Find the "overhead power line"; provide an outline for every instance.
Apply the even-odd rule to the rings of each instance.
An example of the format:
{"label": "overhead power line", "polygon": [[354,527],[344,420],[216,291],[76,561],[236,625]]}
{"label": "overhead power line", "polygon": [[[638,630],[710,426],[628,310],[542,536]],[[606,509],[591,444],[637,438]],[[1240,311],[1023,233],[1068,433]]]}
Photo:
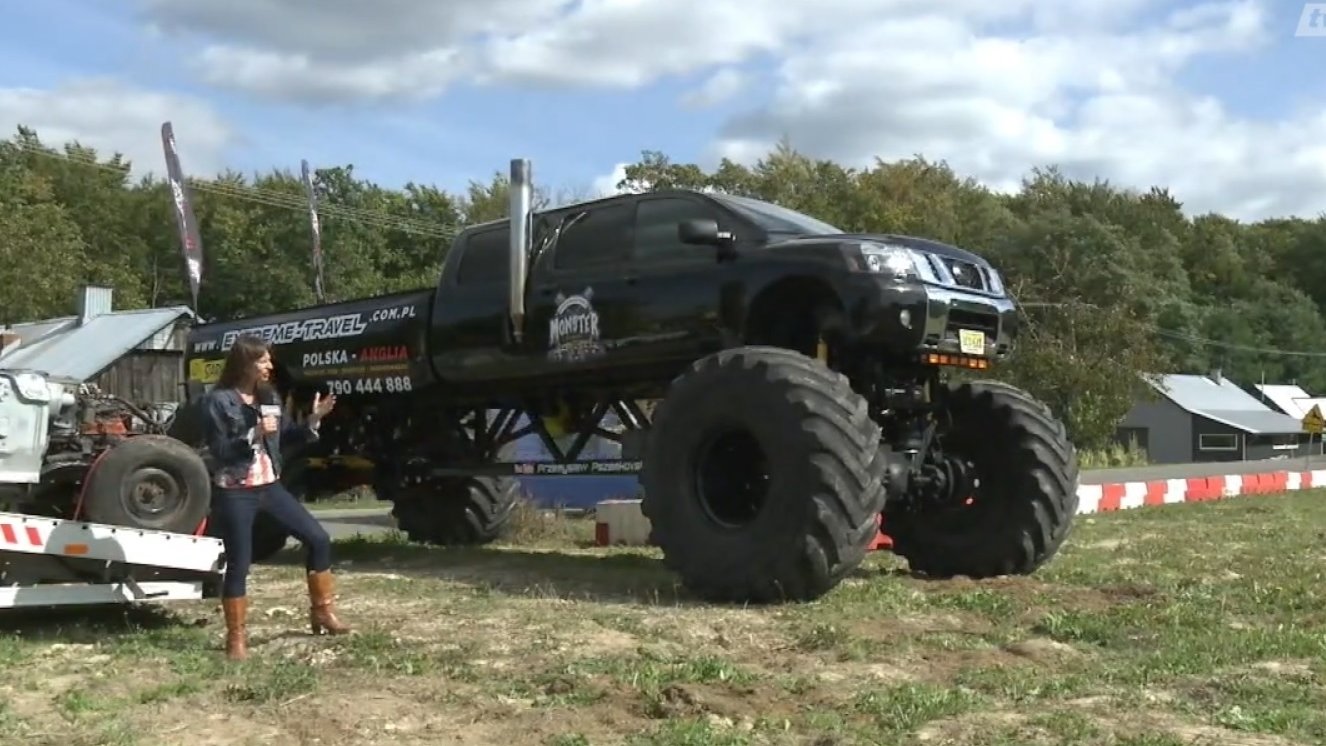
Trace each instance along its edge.
{"label": "overhead power line", "polygon": [[[462,228],[441,222],[398,216],[383,211],[358,208],[336,203],[321,201],[318,207],[319,214],[385,230],[399,230],[427,237],[449,240],[458,234]],[[306,195],[252,186],[246,186],[215,180],[205,180],[191,177],[186,180],[190,188],[199,192],[277,208],[294,210],[303,213],[309,209]],[[9,141],[0,144],[0,148],[7,146],[19,152],[39,156],[122,175],[127,169],[98,161],[92,156],[54,152],[31,144]]]}
{"label": "overhead power line", "polygon": [[[1318,358],[1326,358],[1326,351],[1307,351],[1245,345],[1217,340],[1164,328],[1153,322],[1133,319],[1132,322],[1160,336],[1183,341],[1198,345],[1223,349],[1275,356]],[[1081,301],[1070,301],[1066,302],[1018,302],[1021,308],[1074,308],[1099,309],[1099,305]]]}

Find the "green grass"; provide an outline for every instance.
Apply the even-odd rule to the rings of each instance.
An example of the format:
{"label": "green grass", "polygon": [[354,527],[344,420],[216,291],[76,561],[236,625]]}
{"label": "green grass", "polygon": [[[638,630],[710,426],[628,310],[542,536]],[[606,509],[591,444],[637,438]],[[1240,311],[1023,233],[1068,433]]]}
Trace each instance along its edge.
{"label": "green grass", "polygon": [[1147,452],[1139,447],[1134,439],[1126,445],[1116,443],[1100,449],[1085,449],[1079,450],[1078,456],[1081,469],[1088,470],[1146,466],[1150,463]]}
{"label": "green grass", "polygon": [[252,661],[233,665],[220,658],[221,621],[212,602],[122,613],[65,613],[22,619],[0,630],[0,662],[7,674],[0,700],[0,733],[17,744],[182,744],[272,742],[339,744],[466,742],[510,745],[649,744],[1269,744],[1326,742],[1326,494],[1320,491],[1082,517],[1062,555],[1032,578],[930,582],[909,578],[892,555],[874,554],[860,572],[818,603],[764,608],[712,607],[689,600],[649,549],[590,549],[588,523],[523,517],[518,542],[482,550],[440,550],[407,545],[396,535],[338,543],[341,613],[359,632],[348,639],[307,636],[297,552],[253,576]]}

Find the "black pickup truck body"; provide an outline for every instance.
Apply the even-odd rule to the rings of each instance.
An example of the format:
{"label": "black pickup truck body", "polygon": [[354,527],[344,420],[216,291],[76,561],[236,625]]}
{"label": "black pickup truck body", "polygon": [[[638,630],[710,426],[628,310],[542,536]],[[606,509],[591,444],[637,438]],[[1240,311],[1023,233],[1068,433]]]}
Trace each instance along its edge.
{"label": "black pickup truck body", "polygon": [[[191,332],[189,352],[190,379],[210,384],[234,335],[253,332],[272,342],[281,382],[299,387],[313,386],[343,396],[421,393],[475,406],[509,406],[532,395],[587,388],[622,387],[648,394],[704,355],[780,333],[793,335],[811,307],[832,308],[838,317],[834,333],[849,347],[870,348],[874,356],[908,363],[924,352],[960,353],[996,359],[1008,354],[1016,329],[1016,314],[997,273],[983,258],[949,245],[912,237],[848,234],[808,216],[757,200],[688,191],[659,191],[561,207],[533,215],[532,243],[537,247],[562,220],[575,218],[553,245],[535,255],[529,265],[524,338],[515,340],[509,324],[509,222],[504,220],[468,227],[446,255],[436,287],[198,326]],[[679,222],[707,218],[735,238],[725,250],[683,242],[677,235]],[[861,247],[890,246],[914,265],[909,275],[869,270]]]}

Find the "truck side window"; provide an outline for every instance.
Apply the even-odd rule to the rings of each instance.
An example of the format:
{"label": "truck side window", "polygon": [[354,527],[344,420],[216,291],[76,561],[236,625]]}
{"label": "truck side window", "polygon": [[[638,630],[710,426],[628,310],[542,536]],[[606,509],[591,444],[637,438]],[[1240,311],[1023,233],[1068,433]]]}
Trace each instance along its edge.
{"label": "truck side window", "polygon": [[557,270],[612,266],[624,262],[629,254],[632,217],[633,208],[629,202],[594,207],[585,215],[577,220],[561,236],[555,249],[554,266]]}
{"label": "truck side window", "polygon": [[505,281],[508,273],[509,231],[504,227],[475,233],[469,236],[462,250],[461,262],[457,272],[457,284],[470,284]]}
{"label": "truck side window", "polygon": [[694,218],[717,218],[722,223],[720,216],[698,201],[676,198],[643,199],[638,205],[634,230],[634,261],[654,261],[690,257],[702,258],[704,254],[697,247],[682,243],[678,238],[677,227],[681,221]]}

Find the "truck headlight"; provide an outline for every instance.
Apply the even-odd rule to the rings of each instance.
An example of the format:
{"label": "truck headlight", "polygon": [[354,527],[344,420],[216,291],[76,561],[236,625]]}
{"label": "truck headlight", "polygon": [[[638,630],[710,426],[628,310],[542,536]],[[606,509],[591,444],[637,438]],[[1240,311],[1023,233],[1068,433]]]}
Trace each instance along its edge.
{"label": "truck headlight", "polygon": [[912,251],[903,247],[880,243],[869,242],[858,244],[863,267],[866,271],[890,276],[896,279],[917,279],[920,275],[916,258]]}

